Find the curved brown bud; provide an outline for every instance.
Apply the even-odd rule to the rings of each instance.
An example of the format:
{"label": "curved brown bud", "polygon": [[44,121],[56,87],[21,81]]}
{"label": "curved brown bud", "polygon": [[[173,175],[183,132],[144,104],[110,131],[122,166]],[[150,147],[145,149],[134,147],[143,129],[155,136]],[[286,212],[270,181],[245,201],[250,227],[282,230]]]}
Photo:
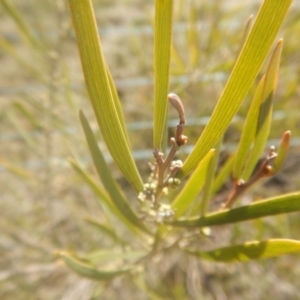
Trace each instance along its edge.
{"label": "curved brown bud", "polygon": [[168,99],[173,107],[177,110],[179,116],[180,122],[180,124],[185,124],[186,121],[185,116],[184,108],[180,98],[179,97],[179,96],[174,93],[170,93],[169,95],[168,93]]}

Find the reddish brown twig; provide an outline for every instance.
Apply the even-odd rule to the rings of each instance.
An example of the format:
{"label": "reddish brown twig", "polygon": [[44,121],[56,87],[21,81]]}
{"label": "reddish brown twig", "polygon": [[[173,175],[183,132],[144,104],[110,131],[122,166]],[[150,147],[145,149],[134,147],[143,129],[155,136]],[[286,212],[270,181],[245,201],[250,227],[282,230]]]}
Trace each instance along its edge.
{"label": "reddish brown twig", "polygon": [[244,193],[247,189],[255,183],[262,178],[272,176],[272,171],[271,173],[272,168],[271,164],[276,157],[277,155],[275,151],[274,147],[271,147],[268,155],[261,164],[259,168],[247,182],[245,182],[241,179],[234,182],[234,186],[233,189],[226,200],[222,206],[224,208],[231,208],[234,203],[240,195]]}

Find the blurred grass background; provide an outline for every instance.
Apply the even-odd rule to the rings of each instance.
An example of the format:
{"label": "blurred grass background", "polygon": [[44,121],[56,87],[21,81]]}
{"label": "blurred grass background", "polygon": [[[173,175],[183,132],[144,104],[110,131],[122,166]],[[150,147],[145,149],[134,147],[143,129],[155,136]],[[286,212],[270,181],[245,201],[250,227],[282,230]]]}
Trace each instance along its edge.
{"label": "blurred grass background", "polygon": [[[68,165],[67,158],[72,156],[93,173],[93,168],[78,120],[78,110],[83,109],[94,129],[98,129],[89,103],[67,6],[64,1],[41,1],[1,0],[0,13],[0,146],[0,189],[1,193],[0,244],[0,299],[219,299],[296,299],[300,292],[298,254],[265,261],[231,265],[213,264],[178,257],[178,253],[168,253],[168,261],[149,262],[146,287],[138,280],[132,281],[127,278],[119,278],[107,283],[98,283],[79,278],[56,259],[53,253],[57,250],[66,249],[84,253],[97,249],[114,247],[113,243],[84,221],[85,216],[100,218],[102,214],[95,196]],[[257,12],[260,1],[216,1],[176,0],[175,5],[171,84],[170,91],[180,94],[185,106],[188,126],[187,131],[189,142],[186,151],[195,143],[216,103],[232,68],[241,42],[244,27],[249,16]],[[147,162],[152,159],[153,36],[152,31],[153,1],[137,0],[94,0],[94,6],[105,56],[119,92],[133,147],[134,154],[144,178],[148,176]],[[284,130],[292,130],[292,146],[284,170],[274,178],[253,188],[241,201],[300,190],[300,135],[299,98],[300,66],[299,61],[300,7],[295,0],[281,31],[284,42],[278,90],[275,95],[273,124],[269,143],[277,145]],[[258,238],[281,237],[299,237],[299,214],[268,218],[254,222],[215,229],[210,243],[226,244]],[[224,160],[233,150],[240,134],[251,96],[249,95],[225,136]],[[116,168],[110,164],[115,176],[124,189],[132,193]],[[170,111],[170,131],[177,122],[175,112]],[[105,149],[98,131],[99,145]],[[133,206],[136,195],[131,194]],[[150,293],[151,287],[156,293]]]}

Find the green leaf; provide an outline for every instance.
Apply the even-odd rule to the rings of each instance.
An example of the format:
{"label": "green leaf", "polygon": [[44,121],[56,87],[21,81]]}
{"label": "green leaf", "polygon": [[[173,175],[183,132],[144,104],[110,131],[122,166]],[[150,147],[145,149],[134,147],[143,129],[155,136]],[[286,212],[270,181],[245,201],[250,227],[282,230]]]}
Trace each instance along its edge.
{"label": "green leaf", "polygon": [[127,273],[133,268],[118,268],[117,270],[109,271],[102,271],[97,269],[91,265],[77,258],[69,253],[65,252],[60,252],[59,255],[64,261],[68,267],[81,276],[87,277],[91,279],[98,280],[109,280],[119,275],[121,275],[125,273]]}
{"label": "green leaf", "polygon": [[266,142],[268,137],[271,125],[272,117],[272,99],[277,85],[280,59],[282,47],[282,40],[280,40],[275,48],[269,64],[264,82],[261,101],[256,129],[254,144],[249,157],[244,171],[242,175],[243,180],[247,181],[251,175],[265,147]]}
{"label": "green leaf", "polygon": [[207,214],[206,216],[198,218],[194,218],[186,220],[182,220],[171,222],[169,223],[175,226],[195,228],[199,227],[212,226],[226,224],[230,224],[259,218],[263,217],[300,211],[300,191],[295,193],[287,194],[276,197],[271,198],[261,201],[256,202],[249,205],[236,208],[228,210],[223,210],[218,212]]}
{"label": "green leaf", "polygon": [[111,199],[110,201],[109,196],[105,190],[99,186],[91,176],[85,171],[72,159],[68,159],[69,162],[74,170],[87,184],[93,191],[96,195],[104,201],[107,206],[113,209]]}
{"label": "green leaf", "polygon": [[111,263],[115,261],[126,260],[127,263],[134,260],[139,259],[146,254],[145,251],[135,251],[105,250],[101,250],[90,253],[86,256],[84,256],[84,261],[85,261],[93,265],[102,263],[103,264]]}
{"label": "green leaf", "polygon": [[117,90],[115,85],[111,74],[107,66],[106,65],[106,70],[110,86],[111,89],[114,102],[122,128],[126,138],[128,146],[131,147],[129,137],[128,131],[126,127],[124,116],[121,105],[121,103],[118,96]]}
{"label": "green leaf", "polygon": [[205,183],[203,189],[203,195],[200,204],[199,212],[200,210],[200,215],[203,216],[207,213],[209,205],[209,202],[211,198],[212,194],[212,186],[215,175],[216,170],[218,163],[223,138],[221,138],[217,144],[216,147],[216,152],[212,159],[207,172]]}
{"label": "green leaf", "polygon": [[36,117],[23,103],[19,102],[14,102],[16,103],[13,103],[14,108],[32,125],[35,130],[43,129],[42,128],[42,126],[39,121]]}
{"label": "green leaf", "polygon": [[271,171],[272,175],[275,175],[281,168],[286,158],[289,148],[291,136],[291,132],[290,131],[286,131],[283,135],[279,146],[277,152],[277,157],[276,157]]}
{"label": "green leaf", "polygon": [[250,31],[253,19],[253,15],[250,15],[246,22],[245,27],[244,29],[242,38],[240,44],[239,50],[237,52],[237,59],[245,43]]}
{"label": "green leaf", "polygon": [[181,57],[179,53],[179,52],[174,44],[172,44],[171,49],[171,54],[172,64],[170,65],[174,65],[171,71],[173,75],[174,74],[181,74],[186,73],[186,64]]}
{"label": "green leaf", "polygon": [[235,156],[233,172],[233,179],[236,180],[241,179],[247,161],[247,157],[249,154],[250,149],[255,137],[256,129],[256,125],[258,120],[259,114],[259,110],[262,98],[264,84],[265,80],[265,76],[263,76],[260,81],[257,87],[249,110],[247,116],[245,123],[240,140],[237,152]]}
{"label": "green leaf", "polygon": [[[30,107],[30,109],[34,115],[38,115],[39,116],[44,114],[45,113],[45,109],[44,105],[40,100],[39,98],[35,98],[34,95],[30,94],[26,94],[25,96],[24,94],[24,100]],[[67,129],[66,127],[66,123],[65,116],[62,114],[59,115],[55,113],[51,110],[47,110],[47,116],[52,120],[53,126],[66,135],[70,134]],[[76,107],[76,118],[78,110]]]}
{"label": "green leaf", "polygon": [[68,0],[70,8],[76,35],[86,84],[97,120],[104,139],[111,154],[115,162],[129,183],[138,191],[143,191],[143,183],[137,169],[130,150],[129,142],[127,138],[127,133],[125,133],[125,126],[119,105],[120,105],[116,98],[115,88],[112,87],[113,83],[108,74],[105,61],[103,55],[97,29],[95,17],[93,11],[92,5],[90,0],[84,0],[80,1],[74,0]]}
{"label": "green leaf", "polygon": [[107,217],[112,228],[112,229],[116,226],[113,226],[113,220],[111,215],[112,215],[116,216],[118,220],[132,232],[136,235],[136,230],[134,226],[132,224],[120,211],[115,205],[105,190],[99,186],[91,176],[79,166],[76,162],[71,159],[69,159],[69,161],[72,167],[76,172],[85,182],[92,190],[95,194],[100,205],[104,212],[106,217]]}
{"label": "green leaf", "polygon": [[225,163],[221,168],[218,173],[213,183],[211,190],[211,194],[213,195],[217,193],[222,186],[230,176],[231,171],[234,163],[235,155],[236,154],[232,155],[228,158],[227,159]]}
{"label": "green leaf", "polygon": [[119,187],[113,178],[110,170],[105,160],[103,155],[98,146],[92,131],[82,111],[80,111],[80,119],[87,141],[97,172],[106,190],[110,196],[111,201],[112,201],[122,215],[133,225],[137,228],[149,233],[149,231],[145,225],[136,215],[129,205],[126,198],[122,193]]}
{"label": "green leaf", "polygon": [[248,92],[254,81],[265,60],[283,21],[290,5],[292,1],[290,0],[285,1],[277,0],[265,0],[262,5],[252,29],[238,58],[230,77],[211,117],[209,122],[202,133],[193,150],[186,160],[180,173],[180,177],[187,175],[195,168],[198,163],[217,142],[224,133]]}
{"label": "green leaf", "polygon": [[61,64],[61,74],[62,88],[63,96],[66,101],[67,106],[69,110],[71,115],[77,117],[78,109],[78,108],[74,101],[74,91],[73,91],[71,82],[70,73],[71,72],[70,68],[67,64],[66,62]]}
{"label": "green leaf", "polygon": [[175,212],[175,216],[178,217],[182,216],[193,202],[199,194],[204,185],[209,167],[212,159],[215,153],[215,149],[211,149],[204,159],[202,160],[197,168],[189,179],[180,193],[175,199],[172,205],[172,208]]}
{"label": "green leaf", "polygon": [[292,253],[300,252],[300,241],[287,239],[271,239],[264,241],[250,241],[240,245],[232,246],[221,248],[206,252],[186,250],[185,251],[201,259],[205,259],[210,261],[217,262],[231,263],[238,262],[246,262],[252,260],[258,260],[270,258]]}
{"label": "green leaf", "polygon": [[155,17],[154,40],[154,75],[155,79],[154,86],[154,125],[153,138],[154,148],[161,149],[161,145],[163,137],[166,120],[168,103],[167,98],[169,83],[170,55],[171,57],[171,44],[172,28],[173,0],[155,0]]}
{"label": "green leaf", "polygon": [[187,43],[189,47],[189,56],[191,69],[195,69],[198,67],[199,57],[199,46],[198,48],[199,42],[198,33],[199,31],[197,27],[198,23],[198,18],[199,18],[196,6],[194,2],[191,2],[189,13],[189,21],[187,33]]}
{"label": "green leaf", "polygon": [[114,242],[122,244],[126,244],[127,243],[120,238],[122,237],[118,237],[116,233],[108,227],[103,224],[102,224],[96,220],[91,218],[85,218],[86,223],[87,222],[95,228],[99,230],[100,232],[106,236],[107,236],[113,240]]}
{"label": "green leaf", "polygon": [[1,0],[0,2],[7,13],[14,21],[21,35],[28,44],[34,47],[41,46],[40,42],[30,31],[30,30],[19,12],[10,2],[11,1]]}
{"label": "green leaf", "polygon": [[11,162],[1,159],[0,160],[0,166],[4,167],[5,168],[12,173],[17,176],[24,180],[36,180],[35,176],[27,170],[25,169],[12,164]]}
{"label": "green leaf", "polygon": [[34,66],[23,58],[16,50],[16,48],[4,38],[0,35],[0,48],[11,57],[19,64],[21,68],[27,72],[32,76],[41,81],[44,83],[47,83],[46,77],[43,73],[39,67],[39,69],[35,66]]}

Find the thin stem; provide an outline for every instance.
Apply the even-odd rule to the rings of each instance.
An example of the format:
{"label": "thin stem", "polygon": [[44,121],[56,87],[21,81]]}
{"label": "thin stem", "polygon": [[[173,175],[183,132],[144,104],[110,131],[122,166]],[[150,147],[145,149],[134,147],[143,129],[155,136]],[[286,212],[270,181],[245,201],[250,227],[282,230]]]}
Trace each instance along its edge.
{"label": "thin stem", "polygon": [[169,167],[176,153],[178,148],[175,143],[172,142],[172,146],[168,155],[165,161],[159,161],[157,159],[158,175],[158,181],[156,195],[156,199],[158,199],[163,189],[167,184],[167,181],[164,181],[165,173],[165,172]]}
{"label": "thin stem", "polygon": [[222,206],[224,208],[231,208],[234,203],[240,195],[246,191],[252,185],[259,180],[264,177],[268,177],[272,176],[272,168],[269,164],[276,158],[277,154],[275,153],[273,148],[271,148],[268,156],[263,162],[260,167],[257,171],[246,183],[242,180],[239,180],[235,181],[233,190],[232,191],[225,202]]}
{"label": "thin stem", "polygon": [[172,146],[168,155],[163,165],[164,169],[164,171],[169,168],[178,149],[177,145],[176,144],[172,142]]}
{"label": "thin stem", "polygon": [[[176,128],[174,137],[170,139],[172,145],[169,153],[165,160],[163,158],[164,154],[157,149],[154,149],[153,154],[156,160],[155,175],[157,179],[157,184],[155,193],[150,191],[151,195],[154,200],[154,203],[158,203],[157,201],[161,195],[164,188],[169,185],[169,179],[173,178],[180,168],[181,166],[178,165],[170,168],[175,155],[179,148],[187,143],[187,137],[183,135],[184,126],[186,121],[185,116],[184,108],[180,98],[174,93],[170,93],[168,96],[168,99],[171,105],[177,110],[179,117],[179,123]],[[167,176],[165,176],[166,170],[170,171]]]}

